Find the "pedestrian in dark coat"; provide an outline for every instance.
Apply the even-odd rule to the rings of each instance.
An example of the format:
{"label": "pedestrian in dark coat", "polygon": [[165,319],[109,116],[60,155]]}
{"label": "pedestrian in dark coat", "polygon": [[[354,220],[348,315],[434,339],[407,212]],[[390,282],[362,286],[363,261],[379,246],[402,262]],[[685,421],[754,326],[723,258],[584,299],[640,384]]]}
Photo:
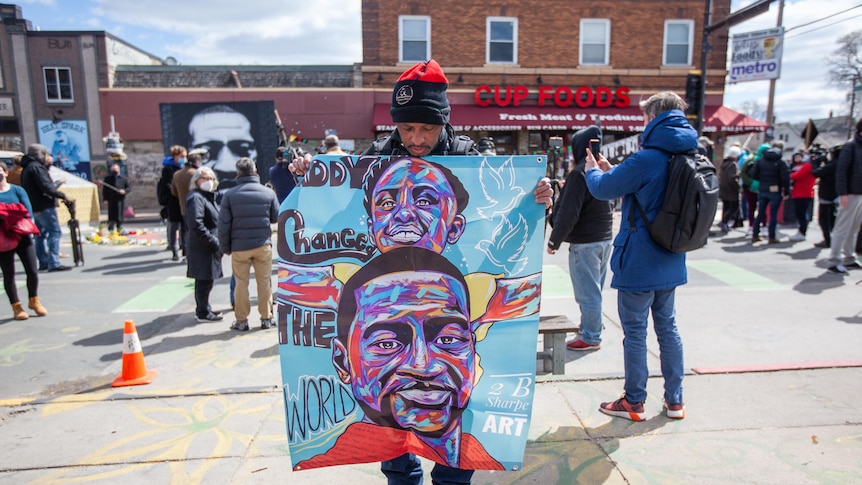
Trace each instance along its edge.
{"label": "pedestrian in dark coat", "polygon": [[218,321],[223,319],[221,313],[213,312],[209,302],[209,296],[214,284],[214,280],[223,276],[221,260],[222,256],[217,235],[218,216],[219,212],[215,200],[215,190],[217,182],[214,172],[209,167],[201,167],[193,174],[190,185],[191,189],[185,201],[185,222],[188,227],[186,245],[187,277],[195,279],[196,318],[198,322]]}
{"label": "pedestrian in dark coat", "polygon": [[125,196],[130,190],[130,184],[127,178],[121,174],[120,166],[117,164],[112,164],[110,170],[110,174],[105,177],[102,193],[102,198],[106,203],[108,210],[108,230],[112,232],[115,226],[118,232],[123,232],[125,204]]}
{"label": "pedestrian in dark coat", "polygon": [[766,218],[767,209],[769,211],[768,234],[769,238],[768,243],[773,244],[778,243],[777,234],[778,211],[782,199],[790,197],[790,171],[788,165],[783,161],[782,156],[784,144],[781,140],[772,141],[771,147],[763,152],[762,158],[756,161],[750,172],[751,178],[759,180],[758,203],[758,214],[755,220],[752,237],[752,242],[757,242],[763,240],[759,235],[761,225]]}
{"label": "pedestrian in dark coat", "polygon": [[740,188],[738,167],[737,160],[741,153],[740,147],[733,146],[728,149],[720,168],[719,197],[722,202],[722,216],[719,225],[723,233],[728,233],[730,229],[730,225],[736,221],[739,215],[740,197]]}

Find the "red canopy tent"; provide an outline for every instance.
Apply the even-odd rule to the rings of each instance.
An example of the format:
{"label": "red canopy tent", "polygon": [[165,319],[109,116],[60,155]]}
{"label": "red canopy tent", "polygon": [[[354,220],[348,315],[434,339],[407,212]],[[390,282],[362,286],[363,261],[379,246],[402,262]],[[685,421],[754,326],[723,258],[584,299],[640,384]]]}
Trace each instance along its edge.
{"label": "red canopy tent", "polygon": [[737,112],[722,105],[718,106],[709,106],[705,107],[704,118],[704,132],[722,132],[738,134],[753,132],[762,132],[769,128],[767,124],[743,114]]}

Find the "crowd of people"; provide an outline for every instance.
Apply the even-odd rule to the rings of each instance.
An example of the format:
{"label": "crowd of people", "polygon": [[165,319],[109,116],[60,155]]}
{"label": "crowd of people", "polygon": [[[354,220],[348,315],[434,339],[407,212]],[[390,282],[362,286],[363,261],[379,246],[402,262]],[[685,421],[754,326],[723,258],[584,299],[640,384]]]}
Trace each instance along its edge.
{"label": "crowd of people", "polygon": [[[808,240],[810,224],[816,213],[822,239],[813,246],[830,250],[828,272],[847,275],[849,269],[862,269],[856,255],[862,253],[862,178],[862,120],[858,120],[853,140],[826,150],[815,144],[806,149],[793,152],[788,160],[784,160],[784,141],[778,140],[760,145],[753,153],[736,143],[728,148],[720,165],[719,195],[722,202],[722,214],[718,226],[725,235],[735,228],[743,228],[748,221],[747,233],[754,244],[763,241],[761,234],[764,225],[767,230],[767,244],[776,244],[782,242],[777,227],[780,222],[795,224],[796,232],[787,238],[793,243]],[[815,196],[818,202],[815,209]]]}
{"label": "crowd of people", "polygon": [[250,297],[248,290],[250,271],[254,269],[257,286],[260,327],[264,329],[274,328],[272,292],[271,288],[272,236],[271,224],[277,222],[279,203],[288,194],[280,188],[275,190],[262,184],[254,160],[245,156],[235,161],[235,175],[229,190],[219,191],[219,177],[212,168],[203,165],[207,151],[195,148],[190,152],[183,146],[177,145],[170,148],[171,155],[165,157],[160,181],[157,185],[157,195],[163,207],[168,233],[168,247],[173,261],[180,261],[180,253],[186,266],[187,277],[194,279],[195,316],[198,323],[220,321],[224,319],[222,312],[214,311],[209,301],[215,280],[223,277],[222,256],[230,256],[232,273],[230,288],[230,300],[237,320],[229,328],[238,331],[249,331]]}

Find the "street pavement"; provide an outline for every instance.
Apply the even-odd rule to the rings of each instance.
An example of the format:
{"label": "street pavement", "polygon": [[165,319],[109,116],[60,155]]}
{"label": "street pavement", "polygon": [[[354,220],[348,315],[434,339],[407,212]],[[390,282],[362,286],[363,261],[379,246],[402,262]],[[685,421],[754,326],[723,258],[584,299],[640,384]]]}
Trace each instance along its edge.
{"label": "street pavement", "polygon": [[[689,254],[689,284],[677,290],[677,317],[684,344],[687,373],[684,384],[687,418],[673,421],[661,415],[662,383],[655,335],[650,332],[648,420],[637,423],[600,414],[598,403],[618,398],[622,390],[622,333],[616,311],[616,291],[604,289],[605,328],[601,350],[586,352],[568,351],[564,375],[550,375],[537,366],[534,407],[523,469],[517,472],[475,472],[474,484],[730,484],[862,484],[862,386],[862,270],[843,277],[826,272],[826,251],[813,247],[818,229],[812,224],[808,241],[790,243],[788,227],[780,244],[751,243],[741,230],[713,237],[707,247]],[[0,311],[0,483],[200,483],[385,484],[377,463],[292,472],[286,439],[276,330],[260,330],[254,304],[249,333],[230,332],[231,312],[223,322],[196,324],[191,281],[185,278],[185,265],[170,261],[163,244],[164,230],[155,218],[130,220],[126,228],[147,233],[130,237],[141,245],[84,245],[86,264],[65,273],[41,273],[40,296],[51,314],[21,322],[11,320],[11,310]],[[578,317],[567,274],[567,245],[554,256],[545,255],[542,314]],[[109,385],[121,370],[123,321],[135,321],[148,368],[159,372],[150,385],[114,388]],[[229,310],[227,278],[217,281],[211,300],[217,310]],[[66,235],[62,251],[71,252]]]}

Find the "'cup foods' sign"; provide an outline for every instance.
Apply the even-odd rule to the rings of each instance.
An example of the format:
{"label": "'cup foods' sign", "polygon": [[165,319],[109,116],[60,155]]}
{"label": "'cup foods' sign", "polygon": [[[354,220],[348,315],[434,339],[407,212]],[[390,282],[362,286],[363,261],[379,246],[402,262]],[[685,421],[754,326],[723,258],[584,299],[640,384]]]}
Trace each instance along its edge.
{"label": "'cup foods' sign", "polygon": [[732,41],[732,52],[729,82],[737,82],[779,78],[783,43],[783,26],[770,29],[734,35]]}
{"label": "'cup foods' sign", "polygon": [[611,107],[623,108],[630,106],[629,87],[617,87],[613,89],[605,86],[582,86],[578,87],[542,85],[532,92],[525,85],[487,86],[482,85],[476,88],[474,92],[474,99],[477,106],[497,106],[501,107],[520,106],[523,101],[531,98],[537,100],[538,106],[550,106],[567,107],[574,106],[582,108],[594,107],[598,108]]}

